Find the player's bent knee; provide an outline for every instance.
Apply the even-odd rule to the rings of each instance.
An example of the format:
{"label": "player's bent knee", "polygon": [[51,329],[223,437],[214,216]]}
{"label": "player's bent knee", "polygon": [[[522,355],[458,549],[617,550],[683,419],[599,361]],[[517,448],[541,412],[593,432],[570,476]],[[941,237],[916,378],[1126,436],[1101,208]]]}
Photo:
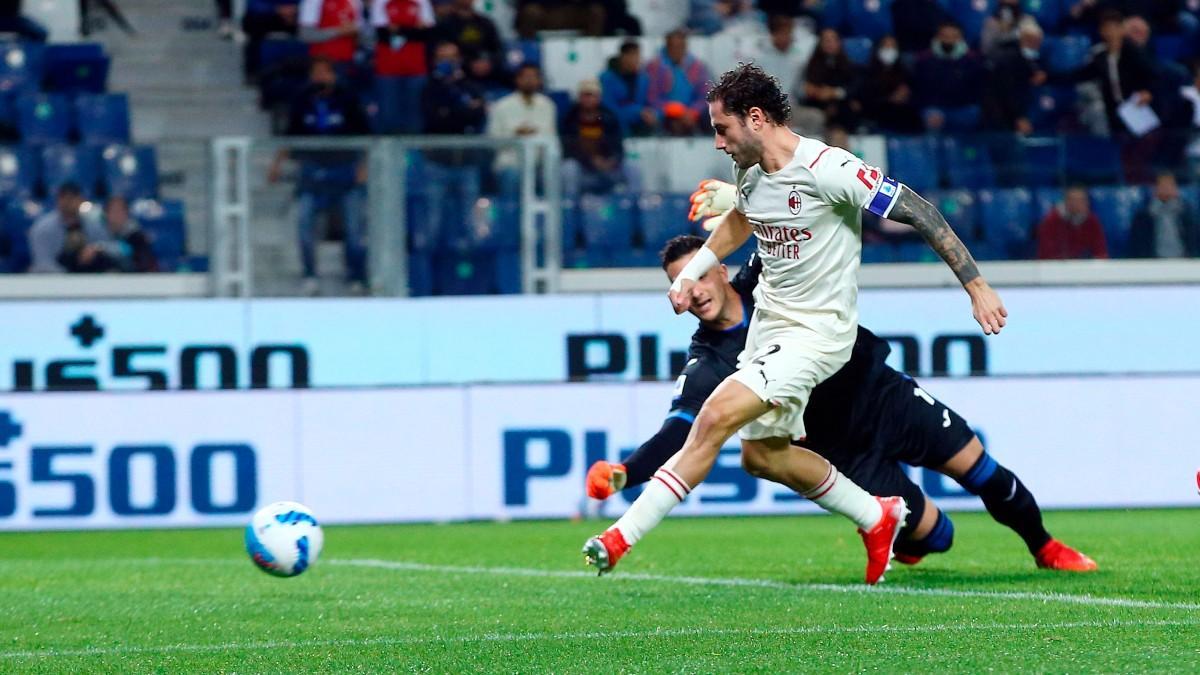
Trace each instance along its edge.
{"label": "player's bent knee", "polygon": [[721,442],[730,437],[741,426],[741,417],[736,409],[719,401],[715,402],[710,400],[703,406],[694,423],[699,431],[704,434],[722,434]]}

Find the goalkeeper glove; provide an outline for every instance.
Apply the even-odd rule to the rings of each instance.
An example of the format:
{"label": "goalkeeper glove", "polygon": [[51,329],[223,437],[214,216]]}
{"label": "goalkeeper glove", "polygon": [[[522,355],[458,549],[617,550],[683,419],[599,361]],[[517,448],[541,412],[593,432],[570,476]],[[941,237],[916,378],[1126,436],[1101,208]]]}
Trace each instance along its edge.
{"label": "goalkeeper glove", "polygon": [[589,497],[599,500],[604,500],[625,487],[627,476],[625,465],[600,460],[596,462],[589,468],[586,479],[586,490]]}
{"label": "goalkeeper glove", "polygon": [[[734,185],[713,179],[709,179],[701,182],[697,189],[691,196],[691,207],[689,213],[689,221],[711,218],[722,215],[734,208],[736,200],[736,190]],[[705,229],[712,229],[706,222]]]}

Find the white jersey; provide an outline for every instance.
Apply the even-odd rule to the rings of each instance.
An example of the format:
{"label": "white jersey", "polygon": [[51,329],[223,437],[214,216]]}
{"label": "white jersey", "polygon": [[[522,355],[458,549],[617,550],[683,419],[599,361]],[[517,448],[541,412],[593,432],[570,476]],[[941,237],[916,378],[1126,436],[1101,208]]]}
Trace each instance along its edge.
{"label": "white jersey", "polygon": [[847,151],[801,136],[792,161],[775,173],[765,173],[759,164],[747,170],[734,169],[737,198],[736,209],[748,218],[758,239],[758,253],[764,267],[754,295],[758,307],[805,326],[830,341],[831,348],[854,343],[858,321],[857,304],[857,275],[861,253],[861,212],[865,209],[886,217],[899,195],[899,184]]}

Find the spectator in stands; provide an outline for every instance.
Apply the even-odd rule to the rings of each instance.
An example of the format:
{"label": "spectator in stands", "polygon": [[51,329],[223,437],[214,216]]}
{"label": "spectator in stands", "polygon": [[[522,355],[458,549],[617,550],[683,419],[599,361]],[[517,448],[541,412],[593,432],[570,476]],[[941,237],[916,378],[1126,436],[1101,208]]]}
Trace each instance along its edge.
{"label": "spectator in stands", "polygon": [[97,213],[85,199],[81,188],[75,183],[68,182],[61,185],[57,191],[55,209],[43,215],[35,221],[28,233],[28,240],[31,257],[30,271],[44,273],[64,272],[65,268],[59,263],[59,257],[67,241],[68,232],[79,231],[87,241],[101,241],[107,236]]}
{"label": "spectator in stands", "polygon": [[606,25],[607,17],[606,3],[595,0],[517,0],[517,11],[515,21],[515,28],[521,38],[527,40],[537,39],[537,32],[547,30],[573,30],[588,36],[603,36]]}
{"label": "spectator in stands", "polygon": [[897,40],[891,36],[885,36],[876,43],[864,76],[861,97],[865,117],[875,129],[888,133],[911,134],[919,133],[924,129],[921,117],[913,101],[910,73],[899,57],[900,53]]}
{"label": "spectator in stands", "polygon": [[859,80],[859,70],[845,52],[840,35],[830,27],[820,31],[818,45],[805,70],[804,105],[820,110],[824,114],[826,123],[852,129],[857,128],[861,105],[856,96]]}
{"label": "spectator in stands", "polygon": [[[486,135],[494,139],[537,138],[552,140],[557,136],[557,112],[554,102],[542,92],[543,81],[540,67],[533,63],[526,63],[518,68],[515,78],[516,91],[497,100],[488,112]],[[519,152],[513,150],[503,150],[497,153],[494,166],[502,194],[516,195],[520,185],[521,169]]]}
{"label": "spectator in stands", "polygon": [[666,131],[674,135],[690,135],[707,129],[708,110],[705,98],[711,77],[708,67],[699,59],[688,53],[688,38],[686,30],[676,29],[665,36],[665,45],[659,56],[646,65],[649,83],[648,101],[658,112]]}
{"label": "spectator in stands", "polygon": [[507,87],[510,82],[504,67],[503,45],[495,23],[488,17],[476,11],[472,0],[453,0],[448,14],[439,20],[434,30],[435,42],[446,41],[455,44],[468,77],[486,86],[497,87]]}
{"label": "spectator in stands", "polygon": [[985,57],[993,58],[1000,54],[1003,48],[1019,43],[1022,31],[1041,30],[1035,17],[1025,12],[1020,0],[1001,0],[992,16],[988,17],[983,24],[980,42],[980,50]]}
{"label": "spectator in stands", "polygon": [[629,11],[627,0],[606,0],[605,5],[606,9],[604,34],[612,36],[620,35],[631,36],[642,36],[642,29],[640,21]]}
{"label": "spectator in stands", "polygon": [[1200,257],[1200,222],[1195,211],[1181,196],[1175,176],[1169,172],[1160,172],[1157,177],[1152,199],[1133,217],[1130,239],[1130,256],[1136,258],[1167,258]]}
{"label": "spectator in stands", "polygon": [[621,126],[615,112],[603,105],[601,85],[598,80],[588,79],[581,82],[578,89],[578,99],[565,116],[561,134],[564,158],[562,170],[564,194],[574,196],[580,193],[608,193],[620,185],[627,185],[630,181],[624,170]]}
{"label": "spectator in stands", "polygon": [[351,63],[354,59],[365,24],[362,0],[300,0],[298,22],[300,39],[309,43],[310,55],[314,57],[324,57],[335,64],[342,65]]}
{"label": "spectator in stands", "polygon": [[907,53],[919,52],[928,48],[940,25],[951,19],[941,4],[934,0],[895,0],[891,7],[894,34],[896,35],[901,51]]}
{"label": "spectator in stands", "polygon": [[246,38],[243,58],[244,72],[248,79],[258,77],[262,44],[270,34],[282,34],[295,37],[298,33],[299,0],[248,0],[245,13],[242,19],[242,30]]}
{"label": "spectator in stands", "polygon": [[426,41],[435,23],[433,9],[429,0],[373,0],[371,14],[376,36],[375,57],[375,74],[387,77],[402,77],[420,76],[428,74]]}
{"label": "spectator in stands", "polygon": [[131,272],[153,272],[157,270],[157,263],[149,237],[130,216],[128,204],[124,197],[118,195],[109,198],[104,207],[104,220],[105,236],[101,239],[89,238],[89,234],[80,223],[68,227],[63,248],[58,257],[58,262],[66,271],[74,273]]}
{"label": "spectator in stands", "polygon": [[1084,186],[1074,185],[1066,189],[1063,202],[1054,207],[1039,224],[1036,231],[1037,247],[1037,258],[1043,260],[1084,259],[1088,258],[1101,259],[1109,258],[1104,229],[1095,213],[1091,209],[1088,195]]}
{"label": "spectator in stands", "polygon": [[816,46],[816,37],[804,27],[797,34],[795,17],[779,14],[768,17],[767,24],[769,35],[769,40],[755,60],[764,71],[776,77],[794,109],[799,105],[804,82],[803,74]]}
{"label": "spectator in stands", "polygon": [[37,42],[46,42],[48,35],[47,30],[39,23],[22,14],[22,0],[6,0],[0,3],[0,32],[17,34],[21,39]]}
{"label": "spectator in stands", "polygon": [[[341,215],[348,282],[355,293],[365,289],[366,275],[364,189],[367,170],[359,151],[307,150],[289,152],[285,149],[277,154],[268,174],[268,182],[277,182],[282,174],[282,164],[290,156],[298,160],[301,166],[296,188],[299,238],[305,293],[314,296],[319,290],[315,262],[317,215],[331,209]],[[355,93],[340,85],[333,61],[324,57],[315,57],[310,69],[310,83],[291,103],[286,134],[290,136],[351,136],[369,134],[367,118]]]}
{"label": "spectator in stands", "polygon": [[631,40],[623,43],[618,54],[609,60],[608,67],[600,76],[603,105],[615,113],[622,126],[623,133],[642,136],[652,134],[659,126],[658,112],[648,103],[649,78],[641,64],[641,53],[639,43]]}
{"label": "spectator in stands", "polygon": [[[482,85],[465,75],[459,50],[454,42],[440,41],[435,46],[430,78],[422,92],[422,109],[425,121],[425,133],[436,135],[479,135],[486,129],[487,111]],[[425,151],[425,182],[416,188],[424,190],[428,201],[428,216],[434,228],[444,231],[463,226],[480,193],[480,172],[486,161],[486,153],[476,150],[456,150],[446,149]],[[452,191],[456,194],[454,200],[448,197]]]}
{"label": "spectator in stands", "polygon": [[1021,25],[1018,29],[1019,38],[1017,43],[1004,43],[997,46],[989,67],[987,89],[984,98],[984,119],[985,127],[992,130],[1014,132],[1024,135],[1033,133],[1033,126],[1028,116],[1029,111],[1034,104],[1034,89],[1047,81],[1047,75],[1041,60],[1042,32],[1035,22]]}
{"label": "spectator in stands", "polygon": [[732,21],[753,11],[751,0],[689,0],[688,18],[686,24],[688,28],[702,35],[712,35],[721,31]]}
{"label": "spectator in stands", "polygon": [[982,61],[974,51],[969,48],[958,25],[947,21],[940,26],[929,50],[922,53],[914,68],[914,87],[917,105],[921,108],[926,127],[930,131],[968,132],[975,130],[979,126],[985,70]]}

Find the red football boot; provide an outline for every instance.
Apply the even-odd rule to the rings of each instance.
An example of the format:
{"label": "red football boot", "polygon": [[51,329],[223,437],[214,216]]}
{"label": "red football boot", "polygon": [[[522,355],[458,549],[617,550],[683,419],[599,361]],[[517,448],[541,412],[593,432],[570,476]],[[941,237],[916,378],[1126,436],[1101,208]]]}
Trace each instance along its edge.
{"label": "red football boot", "polygon": [[890,567],[889,563],[893,555],[893,545],[908,513],[904,498],[897,497],[875,497],[882,509],[883,514],[879,521],[870,531],[858,530],[866,547],[868,558],[865,580],[868,585],[873,585],[882,579],[883,575]]}
{"label": "red football boot", "polygon": [[1051,539],[1035,555],[1036,563],[1039,568],[1075,572],[1090,572],[1098,569],[1097,563],[1087,556],[1056,539]]}
{"label": "red football boot", "polygon": [[630,548],[620,531],[615,528],[611,528],[600,535],[588,540],[582,550],[586,565],[596,567],[599,576],[610,572]]}
{"label": "red football boot", "polygon": [[900,563],[911,566],[919,563],[923,560],[924,556],[919,556],[900,553],[894,553],[894,560]]}

